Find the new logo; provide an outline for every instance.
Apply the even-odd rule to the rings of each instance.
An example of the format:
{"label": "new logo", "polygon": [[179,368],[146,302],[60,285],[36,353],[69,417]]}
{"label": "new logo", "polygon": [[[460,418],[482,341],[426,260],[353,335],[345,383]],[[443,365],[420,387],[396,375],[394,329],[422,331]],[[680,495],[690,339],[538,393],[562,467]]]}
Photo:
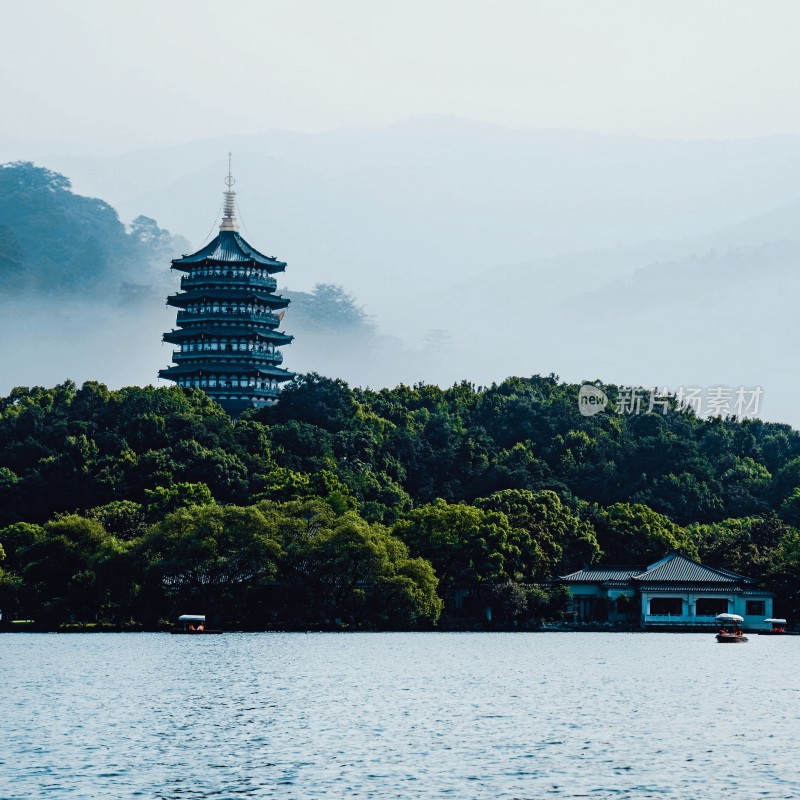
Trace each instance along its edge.
{"label": "new logo", "polygon": [[589,417],[601,412],[608,406],[608,398],[602,390],[592,384],[586,383],[579,388],[578,399],[579,410],[582,416]]}

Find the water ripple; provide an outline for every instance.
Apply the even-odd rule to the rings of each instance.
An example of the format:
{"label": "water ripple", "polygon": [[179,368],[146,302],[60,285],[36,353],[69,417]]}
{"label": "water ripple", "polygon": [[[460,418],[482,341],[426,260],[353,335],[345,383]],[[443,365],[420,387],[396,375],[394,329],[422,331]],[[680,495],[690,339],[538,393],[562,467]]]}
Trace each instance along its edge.
{"label": "water ripple", "polygon": [[753,637],[746,647],[720,648],[709,635],[579,634],[227,634],[221,637],[174,637],[158,634],[1,635],[0,796],[3,800],[127,800],[131,798],[230,800],[241,798],[477,798],[524,800],[546,797],[639,800],[648,798],[767,799],[800,797],[800,780],[792,768],[800,710],[793,701],[800,686],[795,667],[800,650],[800,638]]}

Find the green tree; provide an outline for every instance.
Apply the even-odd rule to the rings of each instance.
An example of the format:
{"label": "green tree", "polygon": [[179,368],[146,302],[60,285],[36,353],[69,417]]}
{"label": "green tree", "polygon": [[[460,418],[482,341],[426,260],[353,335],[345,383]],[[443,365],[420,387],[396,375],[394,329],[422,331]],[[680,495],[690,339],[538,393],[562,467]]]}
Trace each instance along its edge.
{"label": "green tree", "polygon": [[209,613],[217,617],[229,617],[235,594],[248,585],[273,579],[277,570],[276,562],[282,552],[273,527],[257,507],[204,505],[179,509],[151,527],[143,538],[141,545],[147,558],[145,568],[150,578],[158,580],[174,605],[195,599],[205,604]]}
{"label": "green tree", "polygon": [[[157,486],[151,490],[145,489],[146,504],[144,510],[145,517],[148,521],[153,522],[161,519],[166,515],[181,508],[200,506],[214,505],[215,501],[208,486],[203,483],[194,483],[182,482],[167,487]],[[106,516],[115,512],[98,511],[99,516]],[[134,510],[129,508],[129,513]]]}
{"label": "green tree", "polygon": [[796,487],[792,491],[780,505],[780,516],[788,523],[795,527],[800,526],[800,487]]}
{"label": "green tree", "polygon": [[776,592],[775,614],[779,616],[784,616],[792,620],[800,619],[800,532],[795,528],[786,527],[782,531],[776,545],[772,551],[767,568],[764,575],[764,584]]}
{"label": "green tree", "polygon": [[[145,531],[147,526],[145,510],[141,504],[126,500],[119,500],[87,510],[85,516],[99,521],[107,532],[124,541],[129,541],[140,537]],[[166,512],[182,505],[201,504],[197,496],[203,496],[202,491],[195,491],[193,487],[184,491],[171,486],[169,490],[156,491],[152,493],[155,497],[151,497],[152,505],[148,507],[156,517],[161,516]],[[204,486],[209,498],[210,493]],[[176,490],[174,494],[170,494],[171,490]]]}
{"label": "green tree", "polygon": [[314,497],[319,497],[329,504],[339,513],[356,509],[357,503],[346,485],[331,471],[323,470],[310,474],[299,473],[293,470],[275,466],[268,475],[260,477],[261,491],[254,499],[259,500],[271,500],[285,502]]}
{"label": "green tree", "polygon": [[44,530],[41,526],[24,522],[17,522],[0,530],[0,547],[3,548],[6,560],[4,566],[8,569],[19,572],[27,561],[27,551],[44,536]]}
{"label": "green tree", "polygon": [[34,541],[20,553],[23,560],[21,575],[23,582],[20,601],[25,605],[25,613],[31,615],[38,623],[50,627],[70,620],[87,622],[96,620],[100,597],[96,585],[93,561],[107,534],[99,521],[72,514],[48,522],[37,532]]}
{"label": "green tree", "polygon": [[281,402],[256,413],[255,418],[271,423],[287,423],[291,421],[305,423],[332,433],[342,430],[352,422],[357,412],[357,405],[352,391],[343,380],[324,377],[314,372],[298,376],[285,386],[281,394]]}
{"label": "green tree", "polygon": [[563,504],[556,493],[548,490],[534,492],[513,489],[495,493],[489,497],[476,500],[474,504],[483,510],[503,513],[514,528],[523,532],[523,536],[518,538],[522,544],[523,577],[527,580],[546,580],[555,575],[595,561],[599,556],[600,548],[591,524],[581,519]]}
{"label": "green tree", "polygon": [[381,526],[366,523],[351,512],[335,519],[330,527],[322,527],[300,542],[295,541],[291,554],[294,575],[301,577],[313,605],[316,617],[331,623],[338,620],[361,626],[384,628],[391,627],[412,627],[418,624],[435,624],[441,611],[441,601],[436,593],[438,581],[431,565],[421,558],[411,558],[405,545]]}
{"label": "green tree", "polygon": [[412,553],[430,561],[439,577],[444,593],[450,593],[459,588],[476,588],[481,584],[515,580],[522,576],[524,567],[522,548],[526,543],[520,531],[512,528],[505,514],[462,504],[449,504],[440,499],[433,503],[414,509],[409,515],[394,526],[393,533],[408,545]]}
{"label": "green tree", "polygon": [[692,558],[698,558],[697,547],[689,533],[666,517],[641,504],[616,503],[605,509],[594,507],[590,514],[606,563],[627,564],[649,564],[663,557],[671,551],[679,551]]}
{"label": "green tree", "polygon": [[[646,490],[636,493],[633,500],[645,505],[679,523],[686,524],[693,521],[710,521],[718,518],[723,511],[724,503],[721,497],[705,482],[690,472],[684,472],[679,475],[669,474],[656,478]],[[756,501],[750,498],[751,503]]]}
{"label": "green tree", "polygon": [[[724,520],[718,523],[693,526],[691,532],[697,542],[701,557],[705,563],[731,570],[763,582],[776,570],[776,555],[785,542],[792,542],[793,530],[773,513],[768,515]],[[791,547],[786,546],[785,552],[791,552]]]}

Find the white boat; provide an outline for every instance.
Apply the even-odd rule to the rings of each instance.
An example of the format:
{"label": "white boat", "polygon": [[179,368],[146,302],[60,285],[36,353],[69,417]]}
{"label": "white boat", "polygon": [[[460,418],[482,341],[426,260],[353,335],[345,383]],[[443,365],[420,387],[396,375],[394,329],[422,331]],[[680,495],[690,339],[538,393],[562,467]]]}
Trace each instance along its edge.
{"label": "white boat", "polygon": [[730,614],[725,613],[718,614],[715,618],[719,627],[719,631],[716,636],[717,643],[733,643],[748,642],[747,637],[743,634],[741,625],[744,621],[743,617],[735,614]]}
{"label": "white boat", "polygon": [[794,632],[787,632],[786,628],[787,624],[787,620],[782,618],[768,618],[763,621],[772,625],[770,631],[760,631],[758,635],[798,635]]}
{"label": "white boat", "polygon": [[186,614],[178,617],[177,625],[170,632],[174,634],[200,635],[207,634],[221,634],[222,630],[211,630],[206,628],[206,619],[205,615],[198,615]]}

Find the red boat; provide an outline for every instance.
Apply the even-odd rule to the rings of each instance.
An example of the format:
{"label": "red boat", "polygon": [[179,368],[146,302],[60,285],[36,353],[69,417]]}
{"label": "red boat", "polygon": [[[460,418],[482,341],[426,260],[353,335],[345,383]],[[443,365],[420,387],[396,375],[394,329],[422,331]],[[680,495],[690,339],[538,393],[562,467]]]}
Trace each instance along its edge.
{"label": "red boat", "polygon": [[744,621],[743,617],[733,614],[722,613],[716,616],[716,620],[719,626],[719,631],[716,636],[717,643],[734,643],[747,642],[748,638],[743,633],[741,626]]}

